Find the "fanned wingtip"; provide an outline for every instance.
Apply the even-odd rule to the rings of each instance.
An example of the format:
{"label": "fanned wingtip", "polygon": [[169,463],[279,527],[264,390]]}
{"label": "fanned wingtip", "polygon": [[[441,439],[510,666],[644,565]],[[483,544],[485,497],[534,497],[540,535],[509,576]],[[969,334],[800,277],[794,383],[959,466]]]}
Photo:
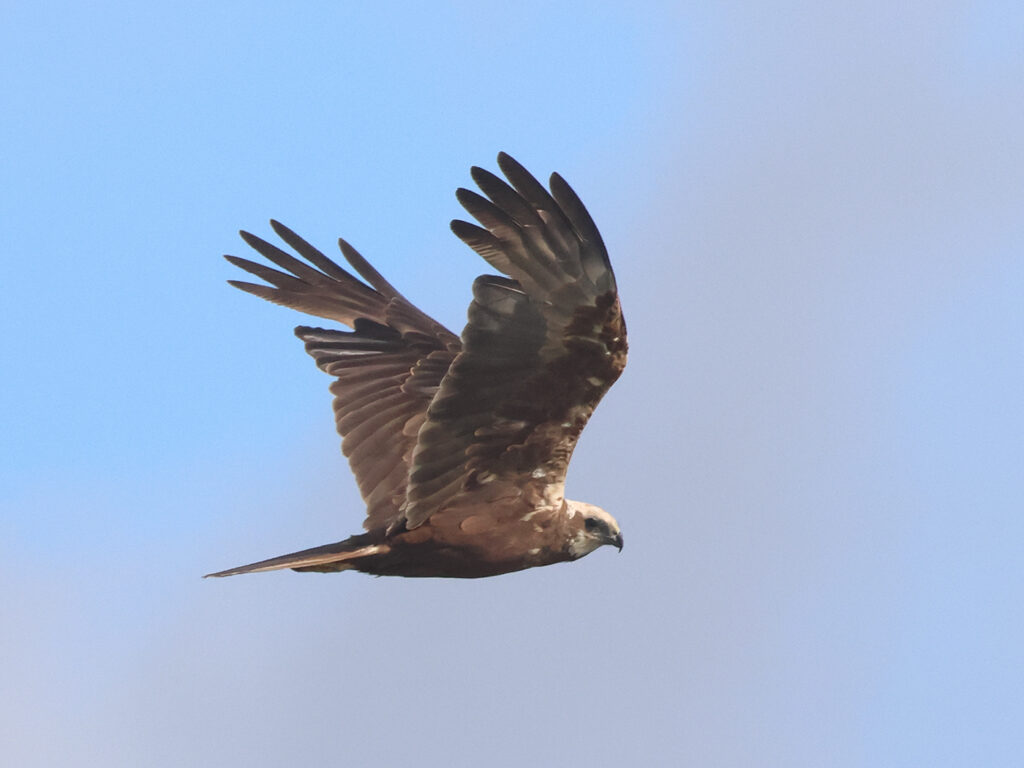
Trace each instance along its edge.
{"label": "fanned wingtip", "polygon": [[470,174],[476,184],[482,187],[492,180],[497,178],[494,174],[486,169],[479,166],[472,166],[470,170]]}
{"label": "fanned wingtip", "polygon": [[289,238],[297,238],[297,236],[292,229],[275,219],[271,218],[269,221],[270,226],[277,235],[287,242],[289,241]]}
{"label": "fanned wingtip", "polygon": [[239,235],[247,245],[257,250],[259,250],[258,244],[264,244],[267,242],[256,235],[245,230],[239,230]]}
{"label": "fanned wingtip", "polygon": [[497,162],[499,167],[505,175],[511,179],[512,176],[525,174],[530,175],[523,165],[519,163],[516,159],[504,151],[498,153]]}
{"label": "fanned wingtip", "polygon": [[471,240],[478,239],[483,236],[488,236],[494,239],[487,230],[473,223],[460,219],[453,219],[450,223],[450,229],[457,237],[467,243]]}

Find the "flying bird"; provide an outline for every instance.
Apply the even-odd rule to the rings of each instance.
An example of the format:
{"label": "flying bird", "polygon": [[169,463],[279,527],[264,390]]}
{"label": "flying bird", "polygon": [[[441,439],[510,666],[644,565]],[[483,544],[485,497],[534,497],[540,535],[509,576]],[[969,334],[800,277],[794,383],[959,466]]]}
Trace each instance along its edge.
{"label": "flying bird", "polygon": [[508,182],[476,166],[470,174],[485,196],[460,187],[456,198],[482,226],[455,219],[453,232],[504,276],[484,275],[474,280],[467,322],[460,338],[412,304],[343,239],[339,249],[360,280],[283,225],[271,220],[275,233],[305,261],[246,231],[242,240],[279,269],[232,255],[225,258],[267,284],[229,280],[231,285],[269,301],[350,327],[349,331],[300,326],[294,330],[320,369],[336,379],[330,386],[337,430],[367,509],[364,532],[333,543],[210,574],[217,577],[287,568],[324,572],[354,570],[376,575],[472,578],[491,576],[580,558],[607,544],[623,549],[620,525],[603,508],[564,497],[565,474],[578,439],[599,401],[624,370],[627,357],[626,329],[611,265],[599,231],[576,194],[558,173],[550,176],[550,192],[511,157],[502,152],[497,161]]}

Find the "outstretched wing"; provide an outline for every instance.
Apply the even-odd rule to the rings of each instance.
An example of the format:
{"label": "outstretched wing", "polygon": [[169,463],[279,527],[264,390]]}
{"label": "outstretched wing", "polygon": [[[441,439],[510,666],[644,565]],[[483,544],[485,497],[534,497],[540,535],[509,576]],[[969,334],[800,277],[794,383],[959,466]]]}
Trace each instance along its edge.
{"label": "outstretched wing", "polygon": [[368,509],[364,526],[369,530],[385,528],[395,522],[405,496],[412,451],[427,408],[460,347],[459,338],[411,304],[345,241],[339,240],[341,251],[352,268],[367,282],[363,283],[286,227],[273,220],[271,226],[306,262],[247,232],[240,232],[247,244],[287,273],[243,258],[227,256],[228,261],[271,284],[264,285],[232,280],[231,285],[267,300],[312,315],[342,323],[354,329],[350,332],[302,326],[294,330],[320,368],[337,379],[331,385],[337,430],[342,436],[342,451],[348,459]]}
{"label": "outstretched wing", "polygon": [[511,184],[475,166],[471,175],[487,197],[459,188],[457,199],[484,227],[454,220],[452,231],[506,277],[482,276],[475,281],[460,352],[449,369],[429,407],[413,456],[405,510],[405,525],[413,529],[457,494],[496,480],[511,481],[520,486],[531,483],[560,495],[572,451],[594,408],[624,369],[627,353],[626,331],[612,269],[601,236],[581,201],[557,173],[550,178],[550,193],[516,161],[502,152],[497,162]]}

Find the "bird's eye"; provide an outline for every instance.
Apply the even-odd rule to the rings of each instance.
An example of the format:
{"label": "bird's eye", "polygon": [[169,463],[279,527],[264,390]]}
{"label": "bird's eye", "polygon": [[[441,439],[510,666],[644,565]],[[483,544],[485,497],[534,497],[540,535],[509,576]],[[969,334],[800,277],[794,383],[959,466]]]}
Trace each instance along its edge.
{"label": "bird's eye", "polygon": [[585,529],[588,531],[594,531],[602,528],[601,521],[595,518],[587,518],[585,521]]}

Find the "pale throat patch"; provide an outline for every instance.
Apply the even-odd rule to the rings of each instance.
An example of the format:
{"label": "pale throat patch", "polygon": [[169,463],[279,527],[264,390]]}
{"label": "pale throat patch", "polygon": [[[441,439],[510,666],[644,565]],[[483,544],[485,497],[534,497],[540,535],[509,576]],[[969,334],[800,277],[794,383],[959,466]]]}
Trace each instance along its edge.
{"label": "pale throat patch", "polygon": [[601,546],[603,542],[596,538],[590,535],[584,530],[580,530],[573,535],[568,544],[568,550],[570,555],[575,559],[580,558],[592,552]]}
{"label": "pale throat patch", "polygon": [[[584,527],[573,534],[568,543],[567,548],[570,555],[575,559],[582,557],[597,549],[604,544],[608,543],[604,538],[587,531]],[[609,531],[617,533],[620,529],[614,518],[604,510],[592,504],[566,499],[566,517],[571,519],[578,513],[586,517],[598,518],[606,522]]]}

